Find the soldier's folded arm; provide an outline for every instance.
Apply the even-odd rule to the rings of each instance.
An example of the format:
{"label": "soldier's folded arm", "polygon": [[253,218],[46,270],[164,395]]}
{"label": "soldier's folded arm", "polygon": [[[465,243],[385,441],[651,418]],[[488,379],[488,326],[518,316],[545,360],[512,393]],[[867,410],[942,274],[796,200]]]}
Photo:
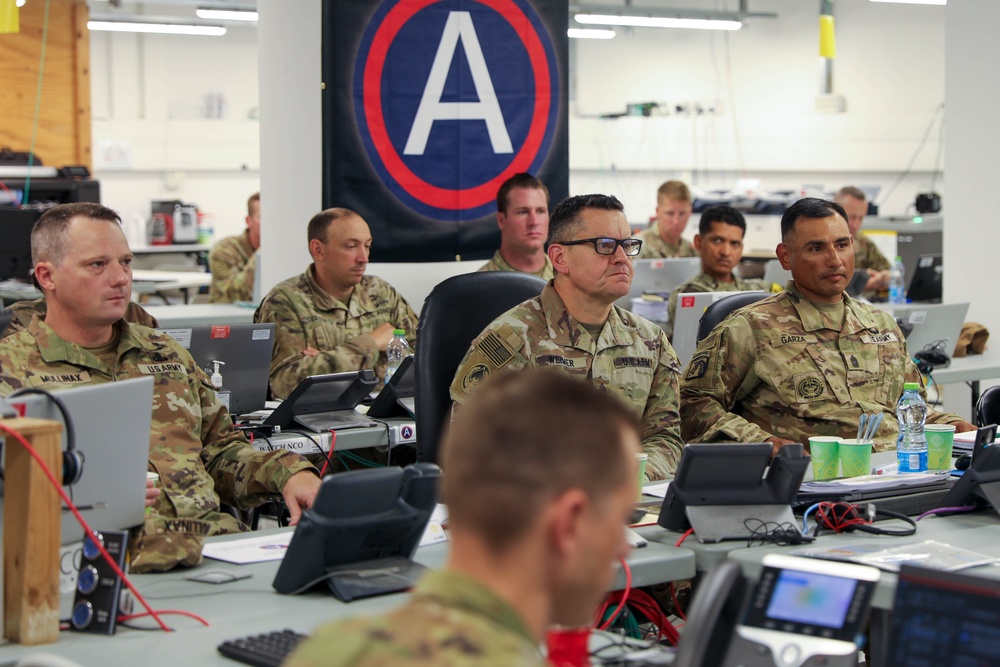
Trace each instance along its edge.
{"label": "soldier's folded arm", "polygon": [[756,345],[752,329],[744,319],[737,317],[727,320],[699,343],[681,381],[680,400],[682,435],[684,442],[736,442],[741,443],[762,442],[773,436],[732,411],[738,400],[748,394],[757,382],[753,372],[756,355]]}
{"label": "soldier's folded arm", "polygon": [[303,353],[307,345],[301,336],[294,337],[303,341],[301,348],[293,347],[290,351],[286,345],[282,351],[287,354],[277,362],[273,363],[270,378],[271,392],[276,399],[287,397],[306,376],[374,368],[381,352],[370,334],[362,334],[333,348],[319,349],[319,354],[312,356]]}

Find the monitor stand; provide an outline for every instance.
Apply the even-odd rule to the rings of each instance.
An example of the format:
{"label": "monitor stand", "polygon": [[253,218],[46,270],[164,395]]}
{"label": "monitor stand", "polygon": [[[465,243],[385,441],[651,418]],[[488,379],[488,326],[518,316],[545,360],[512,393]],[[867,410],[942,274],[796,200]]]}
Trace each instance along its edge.
{"label": "monitor stand", "polygon": [[402,556],[398,556],[326,568],[328,577],[326,581],[333,595],[343,602],[349,602],[356,599],[403,591],[412,588],[428,568]]}
{"label": "monitor stand", "polygon": [[725,540],[750,539],[757,537],[778,527],[785,528],[789,525],[795,530],[799,530],[797,522],[789,505],[771,505],[686,506],[685,510],[689,521],[698,540],[703,543],[711,543]]}

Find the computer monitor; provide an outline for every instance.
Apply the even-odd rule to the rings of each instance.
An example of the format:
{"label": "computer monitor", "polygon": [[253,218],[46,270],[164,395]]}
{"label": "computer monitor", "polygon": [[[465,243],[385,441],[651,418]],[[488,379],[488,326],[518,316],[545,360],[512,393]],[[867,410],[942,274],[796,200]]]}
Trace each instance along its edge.
{"label": "computer monitor", "polygon": [[677,298],[677,304],[674,317],[672,345],[682,366],[686,366],[693,355],[696,348],[699,323],[707,307],[714,302],[737,293],[736,291],[720,292],[680,293]]}
{"label": "computer monitor", "polygon": [[876,306],[887,311],[903,325],[907,325],[911,328],[907,335],[904,330],[907,353],[911,356],[940,341],[945,341],[944,349],[949,356],[955,348],[970,305],[971,304],[967,302],[951,304],[908,304],[904,305],[880,304]]}
{"label": "computer monitor", "polygon": [[[69,494],[91,527],[97,530],[116,530],[127,529],[143,523],[144,517],[146,474],[148,468],[153,396],[153,377],[146,377],[67,389],[53,393],[62,401],[74,426],[76,449],[85,457],[81,479],[69,488]],[[26,416],[63,422],[62,415],[56,404],[45,395],[27,394],[18,397],[16,393],[6,400]],[[61,543],[67,544],[82,541],[83,530],[69,510],[64,508],[61,523]],[[64,428],[62,449],[66,448],[66,432]]]}
{"label": "computer monitor", "polygon": [[965,573],[947,572],[904,564],[900,567],[894,599],[886,664],[890,667],[911,667],[915,665],[938,665],[943,666],[995,664],[1000,651],[1000,635],[996,632],[1000,624],[1000,580]]}
{"label": "computer monitor", "polygon": [[404,590],[411,587],[424,568],[410,561],[437,502],[440,467],[429,463],[417,463],[406,468],[393,467],[353,471],[326,476],[312,506],[304,512],[273,582],[274,589],[281,594],[297,594],[325,583],[334,595],[343,601]]}
{"label": "computer monitor", "polygon": [[632,299],[641,297],[645,293],[668,294],[685,282],[699,273],[701,269],[701,257],[675,258],[643,259],[633,260],[633,277],[629,293],[615,302],[617,306],[631,310]]}
{"label": "computer monitor", "polygon": [[222,361],[225,365],[220,368],[223,379],[223,388],[230,391],[230,412],[235,415],[247,414],[265,408],[274,338],[275,323],[244,323],[243,324],[205,325],[159,329],[171,336],[190,352],[196,363],[210,375],[214,372],[212,361]]}
{"label": "computer monitor", "polygon": [[943,270],[942,255],[938,254],[920,255],[907,292],[907,298],[914,302],[938,302],[942,300],[943,284]]}
{"label": "computer monitor", "polygon": [[368,417],[381,418],[386,418],[398,416],[413,418],[415,414],[414,396],[415,392],[415,382],[414,359],[413,355],[407,355],[392,376],[372,402],[367,412]]}
{"label": "computer monitor", "polygon": [[29,281],[33,266],[31,252],[30,234],[35,222],[41,217],[41,212],[33,209],[18,209],[10,207],[0,207],[0,238],[4,239],[0,247],[0,280],[16,279],[24,281]]}

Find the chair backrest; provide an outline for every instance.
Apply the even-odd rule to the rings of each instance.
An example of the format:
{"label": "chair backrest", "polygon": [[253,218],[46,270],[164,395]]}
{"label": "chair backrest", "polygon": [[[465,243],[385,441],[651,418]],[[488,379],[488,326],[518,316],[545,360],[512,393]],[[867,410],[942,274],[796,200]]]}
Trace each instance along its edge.
{"label": "chair backrest", "polygon": [[547,281],[531,274],[515,272],[482,272],[454,276],[436,285],[424,302],[417,329],[417,342],[414,362],[416,375],[415,408],[417,426],[417,456],[419,461],[436,463],[439,440],[450,411],[451,403],[449,389],[459,364],[473,341],[494,319],[515,306],[540,294]]}
{"label": "chair backrest", "polygon": [[990,424],[1000,424],[1000,385],[996,385],[985,390],[980,397],[976,407],[976,414],[977,426],[981,427]]}
{"label": "chair backrest", "polygon": [[767,292],[737,292],[730,296],[725,297],[709,305],[704,312],[699,322],[697,341],[701,341],[723,320],[733,311],[770,296]]}

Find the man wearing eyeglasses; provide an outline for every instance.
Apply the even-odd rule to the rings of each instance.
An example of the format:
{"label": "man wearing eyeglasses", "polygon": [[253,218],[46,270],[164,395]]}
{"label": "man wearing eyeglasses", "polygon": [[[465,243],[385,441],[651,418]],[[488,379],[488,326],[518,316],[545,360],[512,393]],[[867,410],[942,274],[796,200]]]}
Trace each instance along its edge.
{"label": "man wearing eyeglasses", "polygon": [[623,398],[641,416],[643,449],[648,456],[646,475],[651,479],[662,479],[673,475],[682,450],[679,427],[678,396],[681,367],[663,331],[651,322],[613,305],[615,301],[629,292],[633,273],[632,258],[639,253],[643,242],[633,238],[620,201],[615,196],[595,194],[570,197],[556,206],[550,217],[547,254],[555,270],[555,278],[546,285],[540,296],[522,303],[494,320],[473,342],[456,373],[450,393],[457,406],[463,404],[479,384],[491,376],[528,366],[554,366]]}

